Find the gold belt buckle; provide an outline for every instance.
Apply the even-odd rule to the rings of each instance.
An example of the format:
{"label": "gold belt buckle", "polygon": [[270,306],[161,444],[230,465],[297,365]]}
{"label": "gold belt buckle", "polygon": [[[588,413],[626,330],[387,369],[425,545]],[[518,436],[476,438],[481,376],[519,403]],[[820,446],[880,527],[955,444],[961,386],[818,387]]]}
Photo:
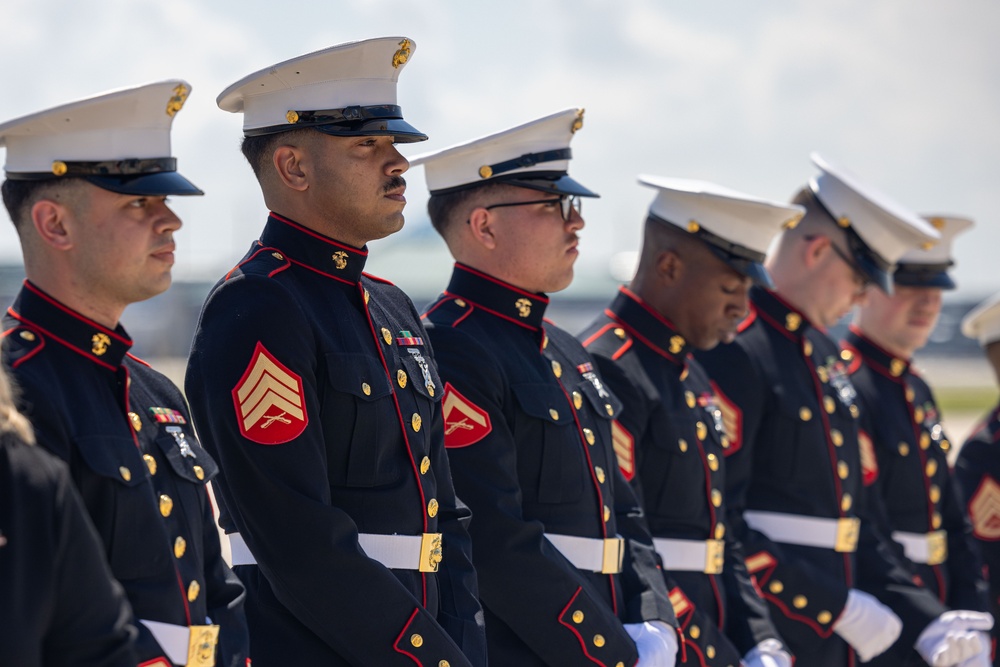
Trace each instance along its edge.
{"label": "gold belt buckle", "polygon": [[189,641],[187,667],[215,667],[215,652],[220,629],[218,625],[191,625],[189,629]]}
{"label": "gold belt buckle", "polygon": [[704,573],[709,574],[719,574],[723,571],[724,561],[724,540],[710,539],[705,541],[706,547],[706,558],[705,562]]}
{"label": "gold belt buckle", "polygon": [[624,542],[623,538],[606,538],[603,542],[603,556],[601,574],[617,574],[621,572],[622,566],[624,547]]}
{"label": "gold belt buckle", "polygon": [[927,533],[928,555],[927,565],[938,565],[946,561],[948,556],[947,535],[944,529]]}
{"label": "gold belt buckle", "polygon": [[432,573],[438,571],[439,565],[443,559],[442,546],[442,533],[424,533],[421,540],[420,555],[418,566],[418,571]]}
{"label": "gold belt buckle", "polygon": [[834,548],[835,552],[848,553],[852,553],[856,551],[859,534],[860,524],[860,519],[856,518],[841,518],[837,520],[836,542]]}

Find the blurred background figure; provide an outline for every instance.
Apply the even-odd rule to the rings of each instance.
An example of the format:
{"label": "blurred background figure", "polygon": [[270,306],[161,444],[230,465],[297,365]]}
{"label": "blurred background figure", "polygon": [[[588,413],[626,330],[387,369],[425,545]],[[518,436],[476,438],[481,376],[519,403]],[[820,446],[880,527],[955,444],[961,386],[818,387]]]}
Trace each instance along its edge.
{"label": "blurred background figure", "polygon": [[[1000,443],[1000,405],[992,409],[982,422],[976,427],[959,452],[954,472],[971,520],[973,534],[978,541],[984,565],[984,573],[989,583],[989,596],[990,608],[996,620],[1000,611]],[[1000,292],[985,301],[970,312],[962,322],[962,331],[966,336],[978,340],[997,379],[1000,384]],[[992,635],[994,665],[1000,665],[996,652],[998,629],[994,624]]]}
{"label": "blurred background figure", "polygon": [[5,368],[0,368],[0,665],[15,667],[136,667],[133,645],[137,632],[132,623],[131,609],[120,584],[113,579],[98,536],[75,489],[65,464],[34,445],[34,436],[28,420],[15,409],[10,381]]}

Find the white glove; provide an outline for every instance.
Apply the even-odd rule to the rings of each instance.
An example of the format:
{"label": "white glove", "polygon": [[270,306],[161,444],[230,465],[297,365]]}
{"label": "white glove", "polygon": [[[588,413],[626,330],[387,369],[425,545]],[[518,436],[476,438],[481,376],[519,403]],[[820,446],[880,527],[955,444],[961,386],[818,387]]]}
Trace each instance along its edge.
{"label": "white glove", "polygon": [[639,655],[639,659],[635,667],[675,667],[678,644],[676,632],[673,628],[661,621],[651,621],[642,623],[624,624],[625,629],[634,642]]}
{"label": "white glove", "polygon": [[964,662],[960,663],[958,667],[992,667],[993,664],[991,656],[991,640],[990,635],[979,631],[980,640],[984,648],[984,650]]}
{"label": "white glove", "polygon": [[[989,639],[984,633],[993,627],[993,618],[989,613],[961,610],[954,610],[943,613],[920,634],[914,646],[917,651],[931,667],[950,667],[960,665],[982,654],[989,654],[990,644]],[[974,666],[980,663],[972,662]]]}
{"label": "white glove", "polygon": [[790,654],[783,650],[781,643],[775,639],[767,639],[748,651],[740,663],[746,667],[792,667],[792,660]]}
{"label": "white glove", "polygon": [[857,653],[861,662],[866,662],[888,649],[899,637],[902,627],[902,622],[894,612],[871,595],[859,590],[851,589],[848,594],[846,607],[834,627],[834,631],[850,645]]}

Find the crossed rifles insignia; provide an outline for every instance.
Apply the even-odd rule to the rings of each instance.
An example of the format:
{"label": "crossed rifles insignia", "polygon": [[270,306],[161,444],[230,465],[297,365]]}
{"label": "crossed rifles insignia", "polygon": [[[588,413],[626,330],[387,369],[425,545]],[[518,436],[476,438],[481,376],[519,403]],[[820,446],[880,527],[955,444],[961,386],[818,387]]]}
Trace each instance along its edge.
{"label": "crossed rifles insignia", "polygon": [[243,436],[259,444],[274,445],[288,442],[302,433],[308,423],[301,378],[276,359],[262,344],[258,342],[251,360],[243,376],[232,391],[238,425]]}

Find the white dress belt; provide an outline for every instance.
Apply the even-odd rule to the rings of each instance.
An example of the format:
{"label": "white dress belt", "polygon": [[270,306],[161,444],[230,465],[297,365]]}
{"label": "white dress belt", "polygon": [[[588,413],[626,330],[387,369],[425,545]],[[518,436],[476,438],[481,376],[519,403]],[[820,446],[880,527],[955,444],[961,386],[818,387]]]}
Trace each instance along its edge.
{"label": "white dress belt", "polygon": [[914,533],[895,531],[891,533],[892,539],[902,545],[906,557],[912,562],[931,565],[938,565],[947,560],[947,533],[943,529],[926,533]]}
{"label": "white dress belt", "polygon": [[700,572],[710,574],[718,574],[722,572],[724,552],[724,540],[695,540],[664,538],[653,537],[653,543],[663,562],[663,569],[670,571],[681,571]]}
{"label": "white dress belt", "polygon": [[557,534],[545,533],[545,536],[558,551],[577,568],[582,570],[607,574],[616,574],[621,572],[624,549],[624,540],[619,537],[603,539],[599,538],[590,538]]}
{"label": "white dress belt", "polygon": [[858,518],[841,518],[837,519],[806,516],[766,511],[748,510],[742,515],[750,528],[765,534],[768,538],[776,542],[796,545],[830,549],[840,552],[852,552],[856,551],[860,522]]}
{"label": "white dress belt", "polygon": [[[359,533],[358,541],[365,554],[390,569],[399,569],[416,570],[423,572],[436,572],[441,561],[441,535],[437,533],[428,533],[421,535],[388,535]],[[253,565],[257,562],[240,533],[228,534],[232,555],[232,565]]]}

